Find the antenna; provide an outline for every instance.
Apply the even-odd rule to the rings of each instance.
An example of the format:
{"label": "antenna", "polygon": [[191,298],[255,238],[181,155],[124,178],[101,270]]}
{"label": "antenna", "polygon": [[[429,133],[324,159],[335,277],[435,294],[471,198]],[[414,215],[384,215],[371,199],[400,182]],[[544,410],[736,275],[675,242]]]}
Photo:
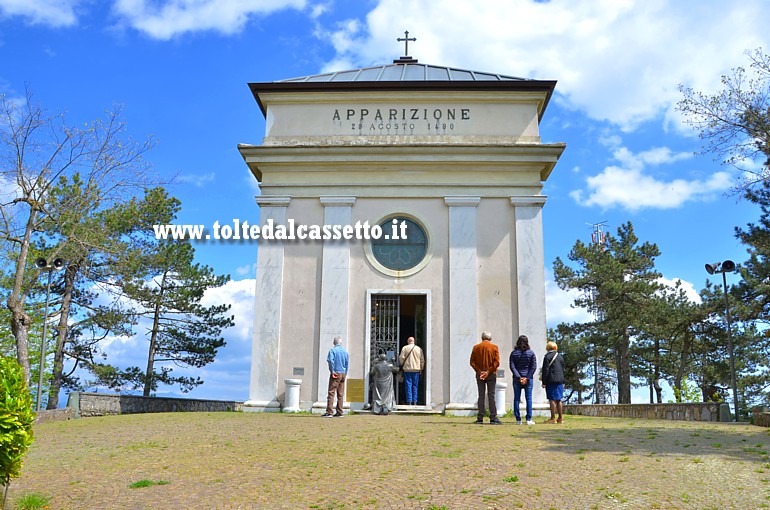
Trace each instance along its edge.
{"label": "antenna", "polygon": [[598,223],[589,224],[592,229],[591,240],[591,244],[599,245],[603,246],[603,249],[606,249],[605,245],[607,241],[607,237],[604,229],[607,225],[607,221],[605,220]]}

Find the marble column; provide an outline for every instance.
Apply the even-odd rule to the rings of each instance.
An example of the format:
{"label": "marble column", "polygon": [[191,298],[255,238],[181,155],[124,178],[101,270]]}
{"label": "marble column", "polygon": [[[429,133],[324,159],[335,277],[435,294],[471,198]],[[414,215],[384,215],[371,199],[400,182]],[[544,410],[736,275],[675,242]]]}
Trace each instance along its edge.
{"label": "marble column", "polygon": [[476,408],[478,396],[474,373],[468,364],[473,345],[479,341],[477,305],[477,207],[480,202],[480,197],[462,196],[445,196],[445,202],[449,210],[449,370],[445,375],[449,382],[449,401],[445,410],[458,414],[472,414]]}
{"label": "marble column", "polygon": [[[350,353],[351,345],[348,336],[350,252],[350,240],[324,240],[322,251],[321,294],[320,303],[320,329],[317,383],[317,401],[313,407],[318,409],[326,407],[329,374],[327,360],[328,351],[333,347],[333,338],[338,335],[343,341],[342,345]],[[319,198],[324,208],[324,225],[351,225],[352,207],[356,199],[348,196],[323,196]]]}
{"label": "marble column", "polygon": [[[547,332],[546,317],[543,232],[542,223],[542,209],[546,200],[546,196],[511,196],[511,202],[515,210],[515,259],[511,263],[511,267],[515,267],[516,275],[516,295],[518,327],[518,334],[527,335],[531,347],[535,353],[540,367],[544,356]],[[539,408],[544,404],[547,409],[547,401],[543,387],[536,381],[533,390],[533,403]]]}
{"label": "marble column", "polygon": [[[280,405],[277,399],[279,381],[278,376],[280,341],[280,330],[284,257],[284,247],[281,241],[260,242],[258,246],[254,308],[254,320],[252,340],[252,356],[249,400],[244,403],[244,410],[253,411],[280,411]],[[260,221],[263,226],[271,219],[275,225],[285,224],[287,208],[292,198],[286,196],[260,196],[255,200],[260,207]]]}

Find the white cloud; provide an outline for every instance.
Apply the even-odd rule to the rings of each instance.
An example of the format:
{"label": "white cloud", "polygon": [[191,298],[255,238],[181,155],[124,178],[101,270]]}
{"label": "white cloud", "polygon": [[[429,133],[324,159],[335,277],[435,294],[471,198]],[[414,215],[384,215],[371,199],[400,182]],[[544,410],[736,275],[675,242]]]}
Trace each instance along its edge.
{"label": "white cloud", "polygon": [[256,264],[248,264],[250,265],[241,266],[236,268],[236,273],[241,276],[252,275],[254,275],[256,270]]}
{"label": "white cloud", "polygon": [[77,17],[75,11],[82,0],[0,0],[0,18],[19,16],[34,24],[42,24],[56,27],[71,26],[77,24]]}
{"label": "white cloud", "polygon": [[676,289],[676,284],[679,283],[681,288],[689,300],[694,303],[700,303],[702,299],[692,283],[679,278],[669,279],[662,277],[658,279],[658,283],[662,284],[672,290]]}
{"label": "white cloud", "polygon": [[597,175],[586,178],[586,190],[574,190],[569,195],[579,204],[586,207],[597,206],[607,209],[614,207],[621,207],[631,211],[649,208],[668,209],[680,207],[686,202],[704,200],[712,200],[717,195],[729,189],[735,183],[729,172],[723,171],[715,172],[705,180],[697,179],[689,180],[683,179],[663,180],[650,173],[648,167],[677,162],[692,157],[691,153],[673,153],[669,148],[659,147],[638,153],[633,153],[625,147],[617,147],[613,154],[614,159],[619,162],[620,166],[610,165]]}
{"label": "white cloud", "polygon": [[546,270],[546,283],[545,287],[547,320],[549,327],[555,327],[560,323],[587,322],[592,320],[592,315],[586,309],[573,307],[576,298],[580,297],[579,291],[573,290],[565,291],[560,289],[554,281],[553,274],[550,270]]}
{"label": "white cloud", "polygon": [[276,11],[289,8],[304,9],[306,0],[170,0],[162,2],[143,0],[116,0],[114,4],[114,13],[127,25],[155,39],[166,40],[189,32],[214,31],[227,35],[235,34],[241,32],[249,21],[257,16],[270,14]]}
{"label": "white cloud", "polygon": [[202,175],[198,175],[190,174],[180,175],[177,179],[179,182],[192,184],[197,187],[202,187],[208,183],[214,181],[215,177],[214,172]]}
{"label": "white cloud", "polygon": [[709,91],[718,89],[720,75],[745,62],[743,51],[761,46],[770,47],[770,32],[766,28],[766,20],[770,18],[770,3],[760,0],[726,3],[715,0],[691,1],[667,0],[601,0],[592,2],[519,0],[515,2],[480,2],[469,0],[380,0],[361,23],[344,23],[331,29],[335,35],[331,40],[337,53],[327,68],[350,67],[388,62],[403,51],[398,30],[408,29],[417,41],[410,44],[410,54],[424,63],[453,66],[533,78],[558,80],[559,101],[571,108],[579,109],[595,120],[608,120],[630,131],[644,121],[669,114],[680,95],[677,85],[682,84]]}

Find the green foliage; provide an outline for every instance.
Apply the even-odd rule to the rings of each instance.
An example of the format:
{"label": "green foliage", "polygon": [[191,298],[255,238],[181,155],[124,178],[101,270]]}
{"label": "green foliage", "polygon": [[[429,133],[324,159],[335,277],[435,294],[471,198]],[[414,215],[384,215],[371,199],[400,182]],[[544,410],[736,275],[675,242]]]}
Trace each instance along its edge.
{"label": "green foliage", "polygon": [[554,264],[555,281],[562,290],[578,290],[581,294],[575,301],[574,306],[585,308],[594,313],[595,321],[574,326],[576,332],[589,335],[595,344],[595,350],[608,353],[614,360],[617,377],[619,403],[630,403],[631,389],[631,332],[642,330],[646,319],[645,312],[660,286],[656,281],[661,275],[654,268],[654,260],[660,253],[656,245],[649,243],[640,244],[629,221],[617,229],[617,236],[608,235],[606,244],[585,245],[578,239],[567,257],[576,264],[576,268],[566,264],[558,256]]}
{"label": "green foliage", "polygon": [[[76,175],[71,178],[62,177],[52,191],[50,200],[55,208],[65,211],[54,220],[46,222],[46,242],[55,243],[60,249],[61,256],[68,261],[62,283],[52,289],[60,298],[60,311],[55,344],[49,404],[48,409],[57,407],[60,387],[78,388],[79,381],[63,373],[65,355],[95,373],[98,381],[104,375],[104,384],[114,389],[137,387],[136,381],[116,371],[110,375],[109,365],[102,365],[94,359],[101,340],[108,336],[129,336],[133,334],[132,327],[137,322],[134,310],[121,299],[120,283],[131,278],[140,265],[137,261],[151,243],[152,224],[169,223],[179,209],[179,201],[169,196],[163,188],[157,187],[146,190],[143,198],[135,198],[105,207],[98,200],[98,196]],[[65,206],[70,203],[87,204],[75,211]],[[77,197],[92,197],[88,201]]]}
{"label": "green foliage", "polygon": [[[565,402],[577,402],[582,403],[583,394],[587,394],[591,388],[583,383],[586,378],[590,360],[590,352],[586,337],[577,335],[568,324],[559,324],[556,329],[548,329],[548,339],[556,343],[565,363]],[[575,398],[575,392],[579,395]]]}
{"label": "green foliage", "polygon": [[16,499],[14,507],[15,510],[39,510],[47,508],[51,499],[52,498],[36,493],[27,493]]}
{"label": "green foliage", "polygon": [[152,486],[157,485],[167,485],[171,482],[161,480],[159,481],[155,481],[144,479],[139,481],[131,483],[128,488],[143,488]]}
{"label": "green foliage", "polygon": [[[27,90],[25,99],[19,100],[0,93],[0,167],[6,181],[15,184],[19,195],[0,206],[4,220],[0,226],[0,236],[9,244],[2,249],[14,253],[6,303],[12,315],[11,325],[16,344],[16,355],[27,380],[30,374],[29,328],[32,323],[27,314],[26,300],[37,281],[40,272],[30,263],[34,258],[36,249],[47,248],[46,256],[52,259],[59,256],[65,247],[50,232],[61,232],[61,238],[68,238],[77,231],[81,220],[98,209],[124,200],[135,192],[145,188],[151,172],[141,156],[152,147],[152,142],[135,142],[126,135],[126,127],[119,109],[106,113],[105,117],[84,125],[70,125],[62,114],[50,115],[34,101],[31,92]],[[68,193],[61,193],[59,188],[65,185]]]}
{"label": "green foliage", "polygon": [[669,403],[678,402],[701,402],[701,390],[695,384],[690,384],[686,377],[682,379],[681,388],[674,387],[673,389],[675,397],[675,400],[669,400]]}
{"label": "green foliage", "polygon": [[138,304],[136,313],[152,323],[148,337],[148,362],[144,377],[144,395],[149,396],[159,383],[168,385],[179,384],[182,391],[188,391],[204,382],[199,378],[175,376],[171,367],[166,365],[156,369],[156,363],[166,363],[202,367],[212,362],[219,348],[226,344],[220,332],[234,324],[234,317],[226,315],[230,308],[230,304],[215,304],[208,306],[201,304],[205,291],[225,285],[230,276],[217,276],[210,267],[194,263],[194,249],[188,240],[168,241],[159,241],[137,260],[142,265],[122,287],[128,297]]}
{"label": "green foliage", "polygon": [[34,417],[31,398],[27,388],[26,383],[22,369],[16,361],[7,357],[0,357],[0,479],[5,486],[9,485],[11,479],[19,476],[22,465],[22,457],[33,441],[33,432],[32,428]]}

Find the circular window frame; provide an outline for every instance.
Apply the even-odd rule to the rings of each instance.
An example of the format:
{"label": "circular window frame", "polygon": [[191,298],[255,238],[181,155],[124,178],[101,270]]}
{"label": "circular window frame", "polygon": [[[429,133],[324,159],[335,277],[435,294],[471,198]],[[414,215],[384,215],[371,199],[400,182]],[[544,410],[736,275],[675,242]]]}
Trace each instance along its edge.
{"label": "circular window frame", "polygon": [[[385,275],[397,278],[402,278],[411,276],[418,273],[429,263],[432,258],[433,251],[432,232],[425,223],[412,214],[401,212],[393,212],[383,216],[373,224],[381,226],[385,223],[390,222],[394,219],[401,218],[410,220],[418,225],[423,231],[426,238],[425,253],[421,261],[412,268],[403,270],[395,270],[388,268],[378,261],[374,253],[372,247],[372,240],[364,241],[364,250],[367,260],[374,269]],[[386,229],[383,227],[383,235]]]}

